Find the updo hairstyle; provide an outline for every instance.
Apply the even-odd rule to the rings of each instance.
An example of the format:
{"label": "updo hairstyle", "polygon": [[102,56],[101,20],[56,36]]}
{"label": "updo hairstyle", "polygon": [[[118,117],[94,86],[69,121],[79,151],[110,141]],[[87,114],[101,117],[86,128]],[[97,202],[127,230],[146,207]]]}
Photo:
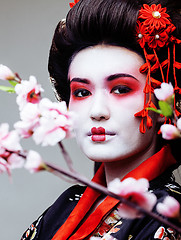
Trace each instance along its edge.
{"label": "updo hairstyle", "polygon": [[[144,4],[160,4],[164,7],[167,7],[167,12],[170,16],[174,25],[176,26],[176,30],[174,34],[177,38],[181,39],[181,17],[180,13],[181,5],[181,0],[105,0],[80,0],[68,13],[66,19],[59,22],[56,28],[50,51],[48,67],[51,79],[58,101],[65,100],[68,106],[70,95],[70,89],[68,75],[69,66],[74,55],[84,48],[101,44],[105,44],[119,46],[135,51],[144,58],[143,51],[137,42],[135,31],[138,12],[143,5]],[[164,58],[167,53],[167,49],[162,48],[158,55],[160,59]],[[177,49],[177,56],[181,56],[180,49]],[[158,80],[159,76],[156,76]]]}

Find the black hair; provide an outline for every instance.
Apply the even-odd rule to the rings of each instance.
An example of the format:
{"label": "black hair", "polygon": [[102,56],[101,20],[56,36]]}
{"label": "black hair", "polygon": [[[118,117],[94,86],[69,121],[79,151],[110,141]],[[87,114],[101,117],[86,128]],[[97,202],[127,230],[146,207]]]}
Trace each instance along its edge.
{"label": "black hair", "polygon": [[[164,7],[167,7],[167,12],[170,16],[174,25],[176,26],[176,30],[174,34],[179,38],[181,33],[181,18],[179,10],[181,7],[181,0],[100,0],[80,0],[68,13],[65,21],[60,21],[56,28],[50,51],[49,60],[49,65],[48,65],[50,76],[56,92],[58,99],[65,100],[68,106],[70,94],[70,89],[68,79],[68,70],[71,58],[77,52],[89,46],[93,46],[99,44],[107,44],[125,47],[134,51],[142,55],[143,57],[143,51],[137,42],[135,31],[138,12],[143,4],[160,4]],[[160,55],[163,57],[168,52],[163,50]]]}
{"label": "black hair", "polygon": [[[181,0],[80,0],[68,13],[66,19],[59,22],[56,28],[50,51],[48,67],[52,83],[56,93],[58,100],[66,101],[68,106],[70,95],[70,88],[68,78],[68,71],[71,60],[74,55],[81,50],[87,47],[101,44],[105,44],[125,47],[136,52],[144,57],[143,50],[138,44],[135,32],[138,13],[143,4],[161,4],[161,6],[167,8],[167,12],[170,16],[172,23],[177,27],[173,34],[179,39],[181,39],[181,17],[180,13],[181,5]],[[167,48],[163,48],[159,51],[158,55],[161,61],[167,59]],[[176,48],[177,56],[181,57],[181,48]],[[174,155],[178,158],[178,152],[179,148],[175,147],[176,151],[173,151]],[[159,80],[158,74],[155,78]],[[180,78],[177,75],[177,80]]]}

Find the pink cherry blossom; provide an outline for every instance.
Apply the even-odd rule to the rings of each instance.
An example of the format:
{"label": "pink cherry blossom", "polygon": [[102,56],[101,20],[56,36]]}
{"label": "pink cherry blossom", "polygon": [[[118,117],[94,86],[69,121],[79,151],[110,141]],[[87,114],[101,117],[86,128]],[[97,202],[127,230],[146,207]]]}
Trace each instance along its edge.
{"label": "pink cherry blossom", "polygon": [[1,173],[10,172],[10,167],[6,160],[4,160],[4,159],[0,157],[0,175]]}
{"label": "pink cherry blossom", "polygon": [[42,144],[42,146],[46,146],[49,145],[53,146],[66,137],[66,132],[61,128],[62,122],[58,120],[50,119],[48,119],[44,117],[43,116],[40,120],[40,126],[36,128],[34,134],[33,133],[33,138],[37,145],[38,144]]}
{"label": "pink cherry blossom", "polygon": [[[139,179],[137,180],[133,178],[127,178],[121,182],[119,179],[116,179],[111,182],[108,187],[109,190],[125,198],[130,200],[146,210],[151,211],[156,202],[156,197],[153,193],[149,192],[148,191],[149,183],[147,179]],[[121,217],[128,218],[134,218],[139,217],[142,215],[141,214],[137,212],[138,211],[122,203],[118,206],[118,211]]]}
{"label": "pink cherry blossom", "polygon": [[34,131],[34,126],[31,122],[19,121],[15,123],[14,126],[15,128],[22,138],[27,138],[31,137]]}
{"label": "pink cherry blossom", "polygon": [[16,129],[22,138],[26,138],[31,137],[34,132],[34,130],[38,125],[39,127],[40,114],[39,107],[38,109],[38,104],[27,103],[24,107],[20,113],[20,117],[22,121],[19,121],[14,124],[15,129]]}
{"label": "pink cherry blossom", "polygon": [[169,124],[165,124],[161,126],[160,130],[162,134],[162,138],[167,139],[165,140],[170,140],[175,139],[181,137],[181,136],[180,132],[176,126]]}
{"label": "pink cherry blossom", "polygon": [[43,115],[41,116],[47,116],[48,114],[48,118],[49,117],[51,113],[52,117],[56,117],[60,115],[63,115],[67,117],[68,119],[69,117],[69,113],[67,111],[67,107],[65,101],[59,102],[53,102],[51,101],[47,98],[43,98],[40,102],[39,106],[41,114]]}
{"label": "pink cherry blossom", "polygon": [[[103,238],[100,239],[105,240],[118,240],[110,235],[106,234]],[[96,240],[96,239],[95,238],[95,240]]]}
{"label": "pink cherry blossom", "polygon": [[15,75],[7,66],[0,64],[0,79],[3,80],[15,80]]}
{"label": "pink cherry blossom", "polygon": [[117,239],[111,236],[106,234],[103,238],[99,237],[91,237],[90,240],[117,240]]}
{"label": "pink cherry blossom", "polygon": [[42,146],[52,145],[50,146],[52,146],[56,144],[65,138],[70,136],[70,132],[72,129],[72,122],[71,117],[68,111],[67,110],[66,104],[65,102],[61,102],[57,103],[58,102],[52,102],[48,99],[45,98],[40,101],[39,106],[41,117],[39,123],[40,123],[38,127],[34,130],[33,138],[37,145],[38,144],[42,144]]}
{"label": "pink cherry blossom", "polygon": [[19,109],[22,110],[25,105],[29,102],[33,103],[34,104],[39,102],[41,98],[41,93],[43,90],[40,84],[38,84],[36,79],[34,76],[30,76],[29,81],[26,80],[22,80],[20,84],[18,84],[15,86],[15,90],[18,96],[17,97],[16,101],[19,106]]}
{"label": "pink cherry blossom", "polygon": [[90,240],[118,240],[110,235],[106,234],[103,238],[99,237],[91,237]]}
{"label": "pink cherry blossom", "polygon": [[4,147],[0,145],[0,156],[4,158],[5,158],[9,157],[10,153],[11,152],[9,152],[4,148],[2,148]]}
{"label": "pink cherry blossom", "polygon": [[20,117],[22,121],[17,122],[14,126],[15,128],[23,138],[27,138],[33,136],[34,141],[38,144],[42,144],[44,146],[50,145],[54,145],[66,137],[69,137],[72,126],[71,114],[67,111],[66,102],[51,102],[48,98],[43,98],[40,102],[36,104],[28,103],[23,108],[20,113]]}
{"label": "pink cherry blossom", "polygon": [[18,133],[14,130],[10,132],[9,131],[9,125],[6,123],[4,123],[0,125],[0,146],[4,149],[14,152],[14,151],[18,151],[22,150],[22,148],[19,142],[20,142],[20,139]]}
{"label": "pink cherry blossom", "polygon": [[21,145],[20,144],[20,138],[18,134],[15,130],[9,132],[9,125],[6,123],[0,125],[0,173],[4,172],[8,172],[8,174],[10,174],[10,170],[16,168],[20,168],[22,167],[24,163],[24,159],[20,156],[19,157],[19,153],[22,149]]}
{"label": "pink cherry blossom", "polygon": [[7,159],[8,165],[9,163],[9,168],[12,169],[22,168],[24,165],[24,158],[15,153],[12,153]]}
{"label": "pink cherry blossom", "polygon": [[177,127],[181,132],[181,119],[180,117],[177,121]]}
{"label": "pink cherry blossom", "polygon": [[2,150],[1,152],[0,157],[0,173],[6,172],[10,175],[12,169],[22,168],[24,164],[24,158],[20,156],[19,155],[18,153],[14,153],[6,150],[4,150],[4,154]]}
{"label": "pink cherry blossom", "polygon": [[171,83],[167,84],[169,83],[163,83],[162,82],[161,87],[160,89],[155,89],[154,92],[155,95],[158,100],[165,101],[168,99],[169,99],[173,96],[174,92],[174,91],[173,87]]}
{"label": "pink cherry blossom", "polygon": [[46,165],[44,164],[40,155],[36,151],[30,150],[28,153],[24,167],[28,170],[31,172],[29,173],[35,173],[46,169]]}
{"label": "pink cherry blossom", "polygon": [[156,207],[156,208],[158,212],[159,213],[167,217],[171,218],[175,218],[179,217],[180,213],[180,205],[178,201],[174,198],[170,196],[167,196],[162,203],[158,203]]}
{"label": "pink cherry blossom", "polygon": [[115,178],[114,180],[109,183],[108,189],[113,192],[117,194],[120,194],[125,195],[134,189],[135,191],[140,192],[144,192],[148,191],[149,183],[147,179],[143,178],[137,180],[133,178],[129,177],[131,178],[127,178],[121,182],[119,178]]}

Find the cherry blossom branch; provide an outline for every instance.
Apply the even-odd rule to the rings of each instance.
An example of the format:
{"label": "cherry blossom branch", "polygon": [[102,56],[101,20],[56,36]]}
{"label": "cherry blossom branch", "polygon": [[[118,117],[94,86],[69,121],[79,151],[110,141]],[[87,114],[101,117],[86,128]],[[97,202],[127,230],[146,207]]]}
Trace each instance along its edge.
{"label": "cherry blossom branch", "polygon": [[[6,123],[0,125],[0,173],[7,171],[10,176],[11,169],[24,167],[32,173],[44,170],[48,171],[59,177],[63,175],[86,185],[104,194],[117,199],[123,203],[118,206],[119,215],[123,217],[135,218],[141,215],[147,215],[164,224],[173,228],[181,234],[181,228],[152,212],[151,211],[156,202],[156,196],[152,193],[148,192],[148,180],[144,179],[135,180],[129,178],[121,182],[115,179],[113,184],[114,188],[107,187],[108,189],[96,183],[89,181],[86,177],[82,176],[74,170],[72,161],[61,142],[65,138],[71,136],[72,125],[73,121],[73,115],[67,111],[66,102],[61,102],[55,103],[46,98],[41,99],[41,93],[43,90],[36,80],[35,76],[30,76],[29,81],[22,80],[17,73],[14,74],[10,69],[3,65],[0,65],[0,79],[4,80],[8,80],[12,87],[0,86],[0,90],[8,92],[16,92],[17,96],[16,101],[19,106],[21,121],[14,123],[15,130],[9,132],[9,125]],[[37,152],[31,150],[27,152],[23,150],[19,142],[21,138],[28,138],[32,137],[36,144],[40,144],[43,146],[51,145],[52,146],[58,143],[69,170],[65,170],[48,163],[45,163]],[[157,208],[157,212],[165,216],[179,218],[179,212],[180,206],[178,201],[166,198],[164,203],[160,203],[159,208]],[[173,111],[170,107],[170,103],[159,102],[161,110],[156,110],[160,113],[160,111],[167,116],[171,116]],[[177,126],[180,130],[179,134],[181,135],[181,118],[177,122]],[[135,181],[135,184],[131,184],[130,181]],[[172,87],[168,88],[173,92]],[[134,189],[133,189],[129,186],[134,186]],[[129,210],[129,214],[125,211]]]}
{"label": "cherry blossom branch", "polygon": [[47,163],[45,163],[48,168],[47,170],[52,173],[57,172],[61,174],[63,174],[78,181],[79,182],[91,188],[104,194],[105,195],[112,197],[116,199],[130,207],[137,210],[140,213],[148,216],[163,224],[168,226],[174,229],[178,232],[181,233],[181,228],[178,226],[158,215],[152,212],[142,208],[134,203],[114,193],[110,191],[105,187],[101,185],[94,182],[90,181],[84,176],[80,175],[80,174],[75,172],[71,172],[61,168],[57,168],[57,167],[51,164]]}
{"label": "cherry blossom branch", "polygon": [[[177,232],[181,233],[181,228],[172,223],[166,219],[165,219],[154,213],[145,209],[131,201],[117,194],[110,191],[105,187],[101,185],[94,182],[88,180],[87,178],[74,170],[75,171],[69,171],[53,165],[49,163],[43,162],[41,157],[37,152],[30,150],[29,152],[23,151],[9,151],[9,154],[15,154],[22,158],[26,160],[24,166],[27,169],[32,173],[37,172],[44,170],[45,170],[59,177],[60,177],[60,174],[73,179],[91,188],[104,194],[105,195],[112,197],[119,200],[122,204],[124,204],[132,209],[138,213],[137,216],[142,215],[146,215],[172,228],[174,228]],[[62,152],[64,157],[67,157],[70,162],[71,160],[68,154],[63,146],[63,144],[61,144],[63,150]],[[115,181],[112,185],[117,185]],[[132,184],[135,189],[136,185]],[[142,196],[143,196],[141,192],[140,194]],[[135,196],[131,195],[129,195],[133,197]],[[125,186],[122,187],[125,188]],[[139,191],[141,190],[140,188]]]}
{"label": "cherry blossom branch", "polygon": [[61,141],[59,142],[58,143],[61,149],[63,155],[66,163],[68,167],[71,172],[76,172],[74,168],[73,167],[73,163],[69,155],[65,149]]}
{"label": "cherry blossom branch", "polygon": [[15,73],[15,77],[16,77],[18,83],[21,83],[22,80],[18,73]]}

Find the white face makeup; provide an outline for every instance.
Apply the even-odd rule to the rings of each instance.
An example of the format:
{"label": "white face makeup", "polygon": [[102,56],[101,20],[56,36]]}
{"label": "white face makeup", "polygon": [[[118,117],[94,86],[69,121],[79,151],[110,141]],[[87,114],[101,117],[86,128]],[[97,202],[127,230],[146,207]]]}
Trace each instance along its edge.
{"label": "white face makeup", "polygon": [[140,73],[139,69],[144,62],[141,56],[136,53],[125,48],[115,46],[99,45],[97,46],[88,48],[79,52],[73,59],[69,69],[69,75],[71,90],[71,94],[69,106],[70,110],[76,113],[75,126],[75,131],[77,142],[80,147],[87,157],[95,161],[103,161],[107,162],[120,160],[131,157],[136,154],[139,154],[149,148],[154,143],[155,127],[143,134],[139,132],[139,127],[141,119],[134,117],[134,114],[142,109],[144,104],[144,96],[143,89],[145,85],[146,76]]}

